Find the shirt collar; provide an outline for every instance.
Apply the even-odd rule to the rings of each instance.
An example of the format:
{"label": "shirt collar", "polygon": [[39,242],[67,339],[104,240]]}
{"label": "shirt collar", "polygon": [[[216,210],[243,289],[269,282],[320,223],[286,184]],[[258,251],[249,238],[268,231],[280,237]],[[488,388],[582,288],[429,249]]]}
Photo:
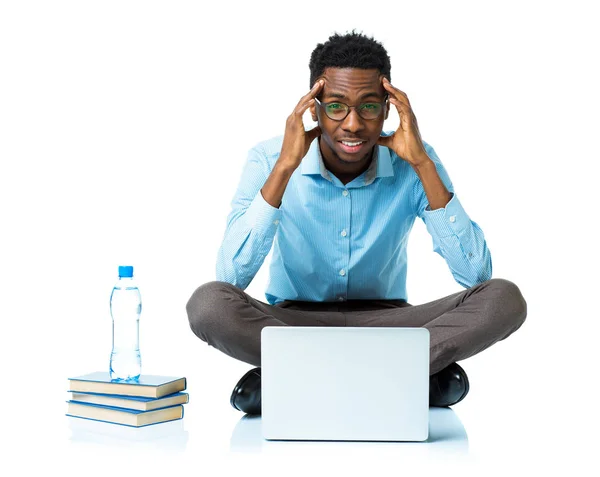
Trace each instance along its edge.
{"label": "shirt collar", "polygon": [[[365,185],[370,185],[377,177],[389,177],[394,175],[390,153],[388,148],[379,145],[375,147],[374,156],[369,167],[365,172]],[[331,177],[324,164],[320,151],[318,137],[311,144],[306,156],[302,161],[302,175],[320,175],[327,180],[332,181]]]}

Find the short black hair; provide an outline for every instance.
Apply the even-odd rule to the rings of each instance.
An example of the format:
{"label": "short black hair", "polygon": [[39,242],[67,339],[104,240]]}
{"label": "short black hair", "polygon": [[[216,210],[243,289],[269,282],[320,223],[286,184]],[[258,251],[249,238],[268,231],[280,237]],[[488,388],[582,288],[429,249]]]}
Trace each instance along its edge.
{"label": "short black hair", "polygon": [[391,81],[391,68],[390,59],[386,50],[383,45],[372,38],[364,35],[354,31],[341,35],[335,33],[324,43],[319,43],[313,51],[309,62],[310,74],[310,89],[314,85],[315,81],[321,76],[326,68],[330,67],[371,69],[377,69]]}

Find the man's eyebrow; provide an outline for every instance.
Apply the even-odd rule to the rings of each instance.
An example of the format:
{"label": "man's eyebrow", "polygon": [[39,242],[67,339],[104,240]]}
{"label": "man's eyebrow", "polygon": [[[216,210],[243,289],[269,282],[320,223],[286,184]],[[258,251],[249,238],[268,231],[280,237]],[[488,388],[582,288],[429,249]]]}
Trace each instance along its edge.
{"label": "man's eyebrow", "polygon": [[[348,97],[342,93],[338,92],[328,92],[324,94],[324,97],[329,97],[341,99],[348,99]],[[360,96],[359,99],[361,100],[365,98],[373,96],[380,97],[380,93],[376,92],[369,92]]]}

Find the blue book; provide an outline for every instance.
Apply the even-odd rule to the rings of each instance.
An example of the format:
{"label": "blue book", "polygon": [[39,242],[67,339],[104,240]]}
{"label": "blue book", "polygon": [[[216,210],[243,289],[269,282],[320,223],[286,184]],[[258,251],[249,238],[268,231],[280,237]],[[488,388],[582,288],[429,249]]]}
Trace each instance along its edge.
{"label": "blue book", "polygon": [[183,418],[183,405],[178,405],[150,411],[143,411],[128,409],[72,401],[68,401],[68,407],[67,416],[93,420],[133,427],[141,427],[164,422],[171,421]]}
{"label": "blue book", "polygon": [[112,394],[86,393],[72,392],[71,401],[109,406],[120,408],[133,409],[142,411],[146,411],[168,407],[179,404],[185,404],[189,402],[189,394],[180,392],[172,394],[159,398],[153,398],[134,396],[127,396]]}
{"label": "blue book", "polygon": [[112,381],[108,372],[96,372],[73,378],[69,378],[69,391],[87,393],[111,394],[125,396],[134,396],[154,398],[158,398],[185,390],[187,386],[186,378],[182,377],[147,375],[141,375],[139,379],[135,381]]}

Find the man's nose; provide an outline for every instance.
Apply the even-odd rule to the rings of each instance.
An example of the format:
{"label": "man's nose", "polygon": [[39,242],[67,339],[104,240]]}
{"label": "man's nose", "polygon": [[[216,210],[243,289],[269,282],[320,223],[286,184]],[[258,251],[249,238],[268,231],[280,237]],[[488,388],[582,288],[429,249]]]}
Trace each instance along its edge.
{"label": "man's nose", "polygon": [[349,113],[347,117],[343,121],[341,126],[343,130],[351,132],[355,132],[364,129],[364,124],[362,119],[357,112],[355,108],[351,108]]}

